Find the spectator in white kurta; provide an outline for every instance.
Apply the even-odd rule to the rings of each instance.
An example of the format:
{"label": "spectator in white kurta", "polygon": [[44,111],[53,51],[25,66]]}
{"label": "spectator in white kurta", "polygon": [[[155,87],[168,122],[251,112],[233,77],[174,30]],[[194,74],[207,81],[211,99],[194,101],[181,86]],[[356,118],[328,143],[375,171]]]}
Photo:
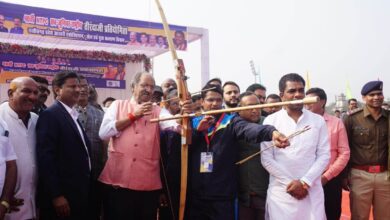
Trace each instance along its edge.
{"label": "spectator in white kurta", "polygon": [[16,155],[9,141],[9,133],[8,128],[5,122],[0,119],[0,219],[4,219],[5,214],[10,210],[12,202],[11,202],[13,195],[14,190],[16,183],[17,174],[16,159]]}
{"label": "spectator in white kurta", "polygon": [[3,103],[0,107],[0,117],[7,123],[9,130],[9,138],[11,143],[18,158],[17,163],[17,182],[14,195],[16,198],[24,200],[24,204],[19,207],[20,211],[5,215],[7,220],[36,219],[36,213],[35,198],[37,182],[36,153],[35,149],[36,139],[36,134],[35,129],[38,116],[34,113],[30,112],[33,108],[38,98],[38,85],[34,80],[28,77],[18,77],[11,81],[8,93],[9,102]]}

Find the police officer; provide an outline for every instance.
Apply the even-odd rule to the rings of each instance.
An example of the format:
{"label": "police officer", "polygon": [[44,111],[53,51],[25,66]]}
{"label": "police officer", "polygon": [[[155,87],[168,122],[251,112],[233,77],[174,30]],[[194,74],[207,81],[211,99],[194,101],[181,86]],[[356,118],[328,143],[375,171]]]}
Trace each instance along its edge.
{"label": "police officer", "polygon": [[365,103],[363,107],[352,112],[344,121],[348,136],[351,151],[349,165],[349,181],[352,219],[369,219],[370,209],[373,206],[374,219],[390,219],[390,206],[389,151],[389,126],[390,116],[389,112],[381,108],[384,99],[383,90],[383,81],[372,81],[365,84],[360,92]]}

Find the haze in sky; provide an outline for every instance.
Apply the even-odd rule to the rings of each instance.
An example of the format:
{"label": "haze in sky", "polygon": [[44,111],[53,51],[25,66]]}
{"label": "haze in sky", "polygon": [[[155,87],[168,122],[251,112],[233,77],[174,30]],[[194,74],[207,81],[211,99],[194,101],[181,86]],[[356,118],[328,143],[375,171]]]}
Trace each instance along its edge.
{"label": "haze in sky", "polygon": [[[248,61],[253,60],[261,75],[261,83],[267,87],[267,93],[278,93],[278,81],[282,75],[292,72],[300,73],[304,78],[309,71],[311,87],[322,87],[327,93],[329,102],[333,102],[336,94],[345,93],[347,82],[349,82],[353,96],[361,100],[360,89],[368,81],[380,79],[384,82],[384,96],[390,98],[390,1],[386,0],[246,0],[239,1],[219,0],[160,0],[170,24],[205,28],[209,30],[210,59],[210,78],[219,77],[224,81],[233,80],[244,90],[255,81]],[[161,22],[154,0],[106,0],[6,0],[12,3],[99,15],[147,21]],[[200,42],[189,44],[188,51],[178,53],[186,65],[187,74],[191,77],[188,82],[190,90],[197,91],[201,89],[200,76]],[[158,85],[167,77],[174,78],[173,67],[169,52],[154,59],[154,72]]]}

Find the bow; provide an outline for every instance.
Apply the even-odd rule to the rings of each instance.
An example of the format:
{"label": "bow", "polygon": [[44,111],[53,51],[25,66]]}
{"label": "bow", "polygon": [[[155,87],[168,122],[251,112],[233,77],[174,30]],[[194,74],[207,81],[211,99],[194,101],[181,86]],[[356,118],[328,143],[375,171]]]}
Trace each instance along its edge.
{"label": "bow", "polygon": [[[187,184],[188,157],[188,145],[191,144],[191,129],[190,118],[182,118],[181,127],[181,140],[182,144],[181,149],[181,172],[180,195],[179,216],[179,220],[183,220],[186,200]],[[185,71],[184,64],[182,60],[178,58],[173,41],[171,31],[168,24],[163,10],[159,1],[160,0],[155,0],[156,3],[159,10],[168,44],[174,63],[176,72],[176,77],[178,89],[178,98],[183,102],[190,99],[186,81]]]}

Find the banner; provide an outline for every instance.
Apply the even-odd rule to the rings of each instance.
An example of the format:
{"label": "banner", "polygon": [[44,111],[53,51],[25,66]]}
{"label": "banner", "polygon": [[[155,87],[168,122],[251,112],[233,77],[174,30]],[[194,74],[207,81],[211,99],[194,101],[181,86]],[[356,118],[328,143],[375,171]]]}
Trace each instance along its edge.
{"label": "banner", "polygon": [[[116,18],[92,15],[79,13],[56,10],[0,2],[0,32],[6,32],[14,34],[31,35],[65,39],[96,42],[113,44],[128,45],[139,48],[145,47],[150,48],[167,48],[167,43],[162,24],[158,23],[133,20]],[[187,50],[187,28],[182,26],[170,25],[177,50]]]}
{"label": "banner", "polygon": [[16,77],[23,76],[38,75],[46,78],[50,83],[55,74],[61,71],[74,71],[86,78],[88,82],[98,88],[110,88],[125,89],[125,63],[111,62],[91,60],[71,59],[45,56],[27,55],[5,54],[0,54],[0,83],[7,83]]}

